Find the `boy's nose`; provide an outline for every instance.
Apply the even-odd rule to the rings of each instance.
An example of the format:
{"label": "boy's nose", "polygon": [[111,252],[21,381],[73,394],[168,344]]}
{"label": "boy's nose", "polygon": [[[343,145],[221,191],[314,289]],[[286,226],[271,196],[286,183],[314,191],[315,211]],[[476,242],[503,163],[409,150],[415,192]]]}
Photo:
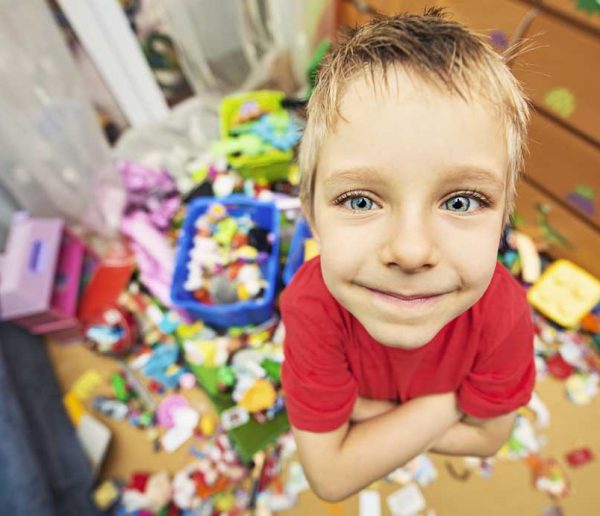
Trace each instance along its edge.
{"label": "boy's nose", "polygon": [[404,218],[403,220],[391,222],[380,251],[381,262],[388,267],[396,267],[407,273],[413,273],[428,269],[436,265],[439,259],[439,255],[432,230],[425,221],[412,218]]}

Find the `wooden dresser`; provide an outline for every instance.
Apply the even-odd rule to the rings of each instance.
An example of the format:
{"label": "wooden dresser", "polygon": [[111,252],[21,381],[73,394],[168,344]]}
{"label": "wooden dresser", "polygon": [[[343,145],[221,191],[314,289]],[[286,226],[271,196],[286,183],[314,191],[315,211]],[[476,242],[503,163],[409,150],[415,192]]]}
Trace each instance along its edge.
{"label": "wooden dresser", "polygon": [[[524,178],[519,185],[517,204],[514,220],[517,227],[545,245],[552,256],[569,258],[600,278],[600,5],[578,0],[437,0],[430,2],[419,0],[342,0],[339,4],[339,24],[353,26],[365,23],[369,18],[369,9],[386,14],[405,12],[422,12],[424,5],[435,5],[447,7],[452,17],[486,35],[501,53],[513,39],[524,38],[531,43],[531,48],[511,61],[511,68],[523,85],[534,106]],[[590,4],[595,11],[585,11],[577,5]]]}

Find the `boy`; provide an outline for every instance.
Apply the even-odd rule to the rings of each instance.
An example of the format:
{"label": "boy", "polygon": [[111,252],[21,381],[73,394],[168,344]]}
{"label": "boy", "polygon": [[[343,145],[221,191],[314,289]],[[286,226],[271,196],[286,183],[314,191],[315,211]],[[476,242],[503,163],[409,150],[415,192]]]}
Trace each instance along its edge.
{"label": "boy", "polygon": [[523,289],[496,260],[501,232],[512,207],[516,179],[522,163],[529,109],[520,87],[500,57],[489,46],[463,26],[447,20],[441,10],[433,8],[423,14],[376,19],[354,33],[329,54],[308,107],[308,120],[301,148],[303,210],[320,245],[320,257],[304,264],[282,296],[281,306],[286,333],[283,379],[289,416],[307,477],[315,493],[329,502],[343,499],[425,451],[462,455],[492,456],[510,434],[516,409],[528,402],[534,385],[533,334],[530,312]]}

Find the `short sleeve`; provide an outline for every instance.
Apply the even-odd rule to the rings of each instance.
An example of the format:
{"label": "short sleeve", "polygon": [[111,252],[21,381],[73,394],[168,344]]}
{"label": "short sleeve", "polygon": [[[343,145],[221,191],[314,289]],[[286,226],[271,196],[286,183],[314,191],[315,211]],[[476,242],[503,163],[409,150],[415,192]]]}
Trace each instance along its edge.
{"label": "short sleeve", "polygon": [[[318,278],[307,278],[317,281],[308,281],[300,275],[288,287],[282,296],[280,307],[285,328],[284,354],[285,358],[282,368],[282,381],[289,420],[294,427],[303,430],[315,432],[326,432],[334,430],[349,420],[358,392],[357,383],[350,371],[343,344],[343,329],[340,316],[334,300],[328,298],[329,294],[324,285],[318,284]],[[320,274],[320,269],[311,272]]]}
{"label": "short sleeve", "polygon": [[483,342],[473,367],[461,385],[458,392],[458,403],[461,410],[471,416],[481,418],[492,418],[511,412],[528,403],[532,394],[536,378],[533,343],[534,333],[531,312],[523,295],[513,299],[513,306],[497,312],[493,321],[482,335]]}

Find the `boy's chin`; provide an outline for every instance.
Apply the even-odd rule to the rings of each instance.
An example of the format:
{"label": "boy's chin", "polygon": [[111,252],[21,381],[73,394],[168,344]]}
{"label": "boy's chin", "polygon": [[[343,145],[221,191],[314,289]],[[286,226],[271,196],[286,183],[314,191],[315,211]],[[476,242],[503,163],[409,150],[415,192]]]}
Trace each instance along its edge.
{"label": "boy's chin", "polygon": [[366,330],[372,338],[382,345],[393,348],[410,350],[420,348],[430,343],[441,329],[437,326],[423,325],[414,326],[408,325],[399,325],[375,324],[373,328],[369,327],[371,325],[364,325]]}

